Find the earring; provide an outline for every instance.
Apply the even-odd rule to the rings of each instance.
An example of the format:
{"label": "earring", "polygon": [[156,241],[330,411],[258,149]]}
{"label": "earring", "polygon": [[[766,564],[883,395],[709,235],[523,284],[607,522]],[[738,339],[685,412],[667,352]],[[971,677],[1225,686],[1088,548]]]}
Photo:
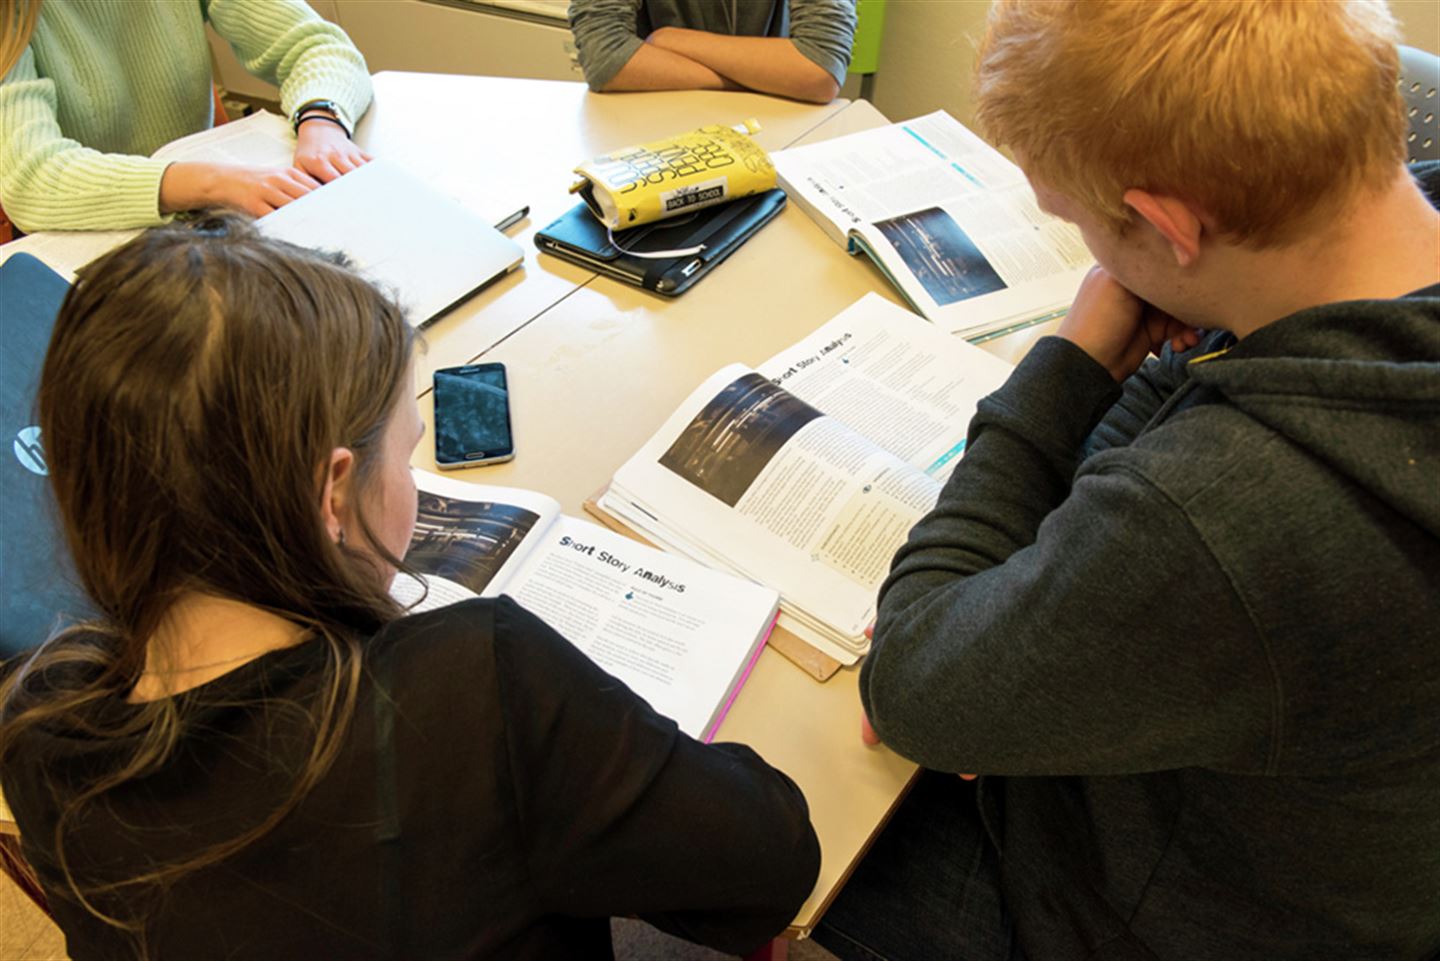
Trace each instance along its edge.
{"label": "earring", "polygon": [[343,548],[346,544],[346,540],[344,528],[342,527],[338,529],[336,540],[336,545]]}

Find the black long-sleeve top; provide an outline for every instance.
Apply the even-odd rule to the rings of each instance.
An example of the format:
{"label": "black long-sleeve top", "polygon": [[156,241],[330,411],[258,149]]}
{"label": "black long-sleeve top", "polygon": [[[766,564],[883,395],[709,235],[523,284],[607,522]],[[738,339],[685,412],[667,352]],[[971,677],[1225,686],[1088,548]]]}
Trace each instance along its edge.
{"label": "black long-sleeve top", "polygon": [[[147,938],[153,958],[611,958],[609,917],[635,915],[679,936],[735,953],[752,949],[783,928],[814,885],[819,855],[803,795],[744,745],[700,745],[525,610],[503,598],[462,604],[396,621],[368,642],[358,707],[332,769],[277,828],[253,846],[213,867],[188,875],[152,905]],[[82,877],[115,877],[238,834],[281,802],[312,741],[295,704],[314,698],[326,656],[323,643],[313,641],[267,655],[185,695],[187,724],[183,744],[160,772],[109,793],[71,837],[66,850]],[[4,790],[21,826],[26,855],[40,872],[73,957],[134,957],[130,942],[63,895],[50,835],[65,794],[114,761],[117,744],[53,730],[30,736],[3,772]]]}

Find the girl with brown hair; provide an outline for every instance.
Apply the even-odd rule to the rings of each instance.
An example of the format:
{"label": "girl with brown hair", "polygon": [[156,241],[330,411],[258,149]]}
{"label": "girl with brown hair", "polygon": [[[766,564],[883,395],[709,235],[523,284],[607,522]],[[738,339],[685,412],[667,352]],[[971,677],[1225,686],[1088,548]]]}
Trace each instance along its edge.
{"label": "girl with brown hair", "polygon": [[388,595],[415,520],[416,496],[407,460],[423,429],[411,388],[411,331],[395,306],[340,265],[260,236],[241,219],[223,217],[150,231],[82,271],[58,318],[42,376],[38,408],[60,520],[82,582],[102,618],[60,634],[8,670],[0,695],[0,778],[73,957],[478,957],[609,956],[609,916],[636,914],[675,934],[730,951],[748,950],[779,931],[811,890],[819,853],[801,792],[744,746],[698,744],[511,600],[479,600],[408,617]]}

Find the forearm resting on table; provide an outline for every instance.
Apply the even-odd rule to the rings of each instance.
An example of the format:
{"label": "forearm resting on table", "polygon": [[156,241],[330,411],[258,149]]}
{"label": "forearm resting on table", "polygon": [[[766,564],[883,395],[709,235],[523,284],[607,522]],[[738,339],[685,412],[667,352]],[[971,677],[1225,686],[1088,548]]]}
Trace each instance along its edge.
{"label": "forearm resting on table", "polygon": [[161,180],[158,199],[160,212],[166,214],[209,207],[221,207],[244,212],[255,217],[263,216],[319,186],[319,181],[297,168],[274,168],[198,162],[178,162],[168,165]]}
{"label": "forearm resting on table", "polygon": [[818,103],[829,103],[838,93],[838,84],[828,72],[803,54],[789,39],[768,37],[738,37],[682,28],[666,27],[652,33],[645,44],[685,57],[708,68],[720,76],[748,89]]}
{"label": "forearm resting on table", "polygon": [[215,204],[218,199],[217,185],[220,175],[218,167],[212,163],[192,162],[175,162],[167,167],[160,184],[159,209],[163,215],[197,209]]}

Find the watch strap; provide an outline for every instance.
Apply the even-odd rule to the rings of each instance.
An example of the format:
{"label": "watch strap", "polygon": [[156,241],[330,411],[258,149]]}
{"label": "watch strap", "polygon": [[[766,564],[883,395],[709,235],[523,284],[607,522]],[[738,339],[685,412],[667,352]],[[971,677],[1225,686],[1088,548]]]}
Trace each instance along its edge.
{"label": "watch strap", "polygon": [[324,110],[334,115],[336,123],[345,130],[347,137],[352,133],[344,121],[339,119],[342,115],[342,111],[335,102],[327,99],[317,99],[306,102],[295,109],[291,116],[293,130],[298,133],[299,126],[304,115],[307,111],[318,110]]}

